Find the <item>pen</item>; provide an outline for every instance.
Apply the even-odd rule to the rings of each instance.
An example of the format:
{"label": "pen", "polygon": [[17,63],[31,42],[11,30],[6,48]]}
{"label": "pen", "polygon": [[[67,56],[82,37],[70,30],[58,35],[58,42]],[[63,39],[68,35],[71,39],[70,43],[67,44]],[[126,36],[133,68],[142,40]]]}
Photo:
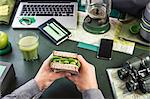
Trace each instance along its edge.
{"label": "pen", "polygon": [[55,30],[52,26],[49,26],[51,25],[47,23],[47,27],[48,26],[54,30],[57,34],[61,36],[61,34]]}
{"label": "pen", "polygon": [[59,26],[54,22],[53,23],[54,25],[61,30],[64,34],[69,34],[67,33]]}

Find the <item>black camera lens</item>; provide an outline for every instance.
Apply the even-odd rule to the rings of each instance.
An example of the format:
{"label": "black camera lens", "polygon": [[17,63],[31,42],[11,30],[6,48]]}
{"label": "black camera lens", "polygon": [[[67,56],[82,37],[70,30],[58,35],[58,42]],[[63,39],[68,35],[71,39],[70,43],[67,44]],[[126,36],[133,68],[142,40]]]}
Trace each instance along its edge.
{"label": "black camera lens", "polygon": [[[135,67],[137,66],[134,64],[139,64],[137,63],[136,62],[131,64],[127,63],[123,64],[123,69],[122,67],[119,71],[118,69],[118,73],[117,71],[119,77],[121,80],[125,80],[126,79],[130,76],[135,79],[136,79],[138,75],[137,72],[139,70],[139,66]],[[134,67],[133,68],[133,66],[134,66]]]}
{"label": "black camera lens", "polygon": [[150,76],[148,76],[142,79],[140,79],[139,84],[140,90],[144,93],[150,93]]}
{"label": "black camera lens", "polygon": [[141,58],[142,62],[142,64],[143,68],[147,68],[150,67],[150,53],[146,54],[142,54],[141,56],[138,57]]}
{"label": "black camera lens", "polygon": [[135,80],[131,80],[127,82],[126,83],[126,88],[127,88],[129,92],[131,92],[138,89],[139,88],[138,84],[139,86],[138,82],[133,81]]}
{"label": "black camera lens", "polygon": [[139,71],[138,70],[138,75],[139,79],[143,78],[149,75],[149,68],[145,69],[143,69]]}
{"label": "black camera lens", "polygon": [[148,75],[150,75],[150,68],[146,68]]}
{"label": "black camera lens", "polygon": [[142,93],[150,93],[150,53],[145,53],[147,54],[141,54],[140,56],[136,57],[134,57],[128,60],[123,64],[122,65],[123,67],[119,70],[117,71],[118,75],[121,80],[125,80],[129,82],[126,82],[126,87],[129,92],[139,89]]}
{"label": "black camera lens", "polygon": [[130,59],[125,62],[129,64],[129,69],[134,69],[139,70],[141,66],[142,61],[141,60],[141,59],[137,57],[134,57]]}
{"label": "black camera lens", "polygon": [[129,70],[125,68],[123,68],[117,71],[117,72],[120,79],[123,80],[127,78],[129,74]]}
{"label": "black camera lens", "polygon": [[[146,76],[147,74],[148,69],[145,73],[144,71],[143,73],[142,70],[140,74],[140,71],[138,74],[138,71],[145,69],[147,69],[149,66],[150,68],[149,63],[150,65],[150,54],[148,53],[149,54],[145,53],[147,54],[142,54],[139,56],[138,57],[134,57],[128,60],[123,64],[122,63],[123,68],[121,68],[121,69],[117,71],[118,75],[121,80],[127,79],[129,76],[133,78],[135,80],[140,78],[137,77],[140,77],[141,78]],[[150,73],[150,69],[148,73],[149,75]],[[131,75],[132,74],[134,75]]]}

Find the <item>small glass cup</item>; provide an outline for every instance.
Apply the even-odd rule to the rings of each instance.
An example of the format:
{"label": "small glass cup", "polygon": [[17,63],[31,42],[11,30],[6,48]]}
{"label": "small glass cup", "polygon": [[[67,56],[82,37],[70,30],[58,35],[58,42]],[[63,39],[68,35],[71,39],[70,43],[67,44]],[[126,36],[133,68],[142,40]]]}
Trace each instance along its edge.
{"label": "small glass cup", "polygon": [[39,40],[39,36],[35,33],[23,33],[25,34],[21,33],[23,34],[19,34],[17,38],[17,43],[19,48],[22,53],[23,57],[25,61],[32,61],[38,59],[38,52]]}

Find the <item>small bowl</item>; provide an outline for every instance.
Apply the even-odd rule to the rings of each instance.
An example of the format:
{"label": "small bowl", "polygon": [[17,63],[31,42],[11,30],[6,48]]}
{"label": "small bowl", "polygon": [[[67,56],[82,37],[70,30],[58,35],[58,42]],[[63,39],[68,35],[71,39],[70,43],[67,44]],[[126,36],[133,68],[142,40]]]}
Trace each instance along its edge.
{"label": "small bowl", "polygon": [[146,6],[144,13],[145,18],[149,21],[150,21],[150,1]]}
{"label": "small bowl", "polygon": [[142,24],[140,24],[141,28],[140,30],[140,34],[146,41],[150,42],[150,30],[146,29]]}

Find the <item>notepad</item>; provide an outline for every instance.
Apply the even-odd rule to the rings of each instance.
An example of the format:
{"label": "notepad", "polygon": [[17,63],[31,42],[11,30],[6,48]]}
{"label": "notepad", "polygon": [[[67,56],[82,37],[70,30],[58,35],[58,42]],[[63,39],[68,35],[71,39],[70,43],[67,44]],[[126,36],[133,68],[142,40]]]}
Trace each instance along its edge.
{"label": "notepad", "polygon": [[8,11],[9,9],[8,10],[9,6],[7,5],[3,5],[1,6],[0,7],[0,15],[8,15]]}
{"label": "notepad", "polygon": [[6,68],[6,66],[0,65],[0,77],[1,77]]}

